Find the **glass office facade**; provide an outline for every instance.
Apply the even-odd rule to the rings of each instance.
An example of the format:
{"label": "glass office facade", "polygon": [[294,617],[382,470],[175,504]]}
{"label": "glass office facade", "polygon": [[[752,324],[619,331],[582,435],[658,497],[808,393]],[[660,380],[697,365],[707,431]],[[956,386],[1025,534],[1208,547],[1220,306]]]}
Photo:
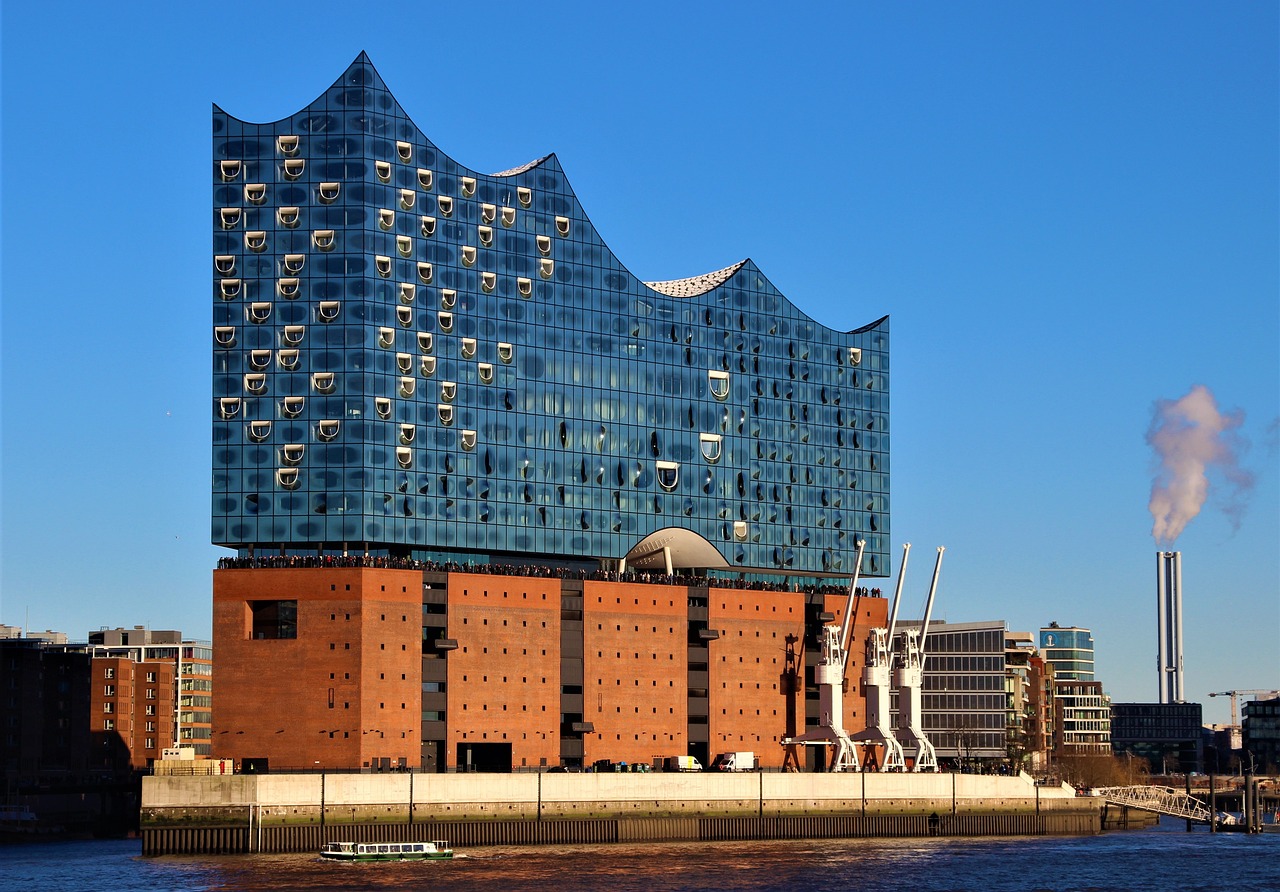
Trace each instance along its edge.
{"label": "glass office facade", "polygon": [[357,550],[411,557],[466,555],[498,561],[533,555],[564,560],[617,560],[648,535],[676,527],[709,541],[730,569],[851,572],[855,540],[867,540],[864,574],[887,575],[889,521],[888,318],[845,333],[824,327],[802,313],[748,260],[703,277],[645,284],[630,274],[592,226],[554,156],[490,176],[469,170],[442,153],[414,126],[363,54],[328,91],[303,111],[272,124],[247,124],[215,108],[213,122],[213,479],[212,542],[243,550],[327,551]]}
{"label": "glass office facade", "polygon": [[[1007,719],[1005,638],[1006,628],[1004,622],[948,623],[932,620],[926,640],[921,702],[922,725],[940,760],[956,760],[963,762],[1002,760],[1006,755]],[[897,691],[894,687],[891,712],[897,725]],[[899,622],[901,628],[919,628],[919,621]]]}
{"label": "glass office facade", "polygon": [[1062,627],[1056,622],[1040,629],[1040,648],[1045,660],[1054,670],[1055,729],[1058,749],[1079,752],[1109,752],[1111,744],[1111,704],[1100,683],[1095,680],[1095,642],[1090,630],[1077,627]]}
{"label": "glass office facade", "polygon": [[1075,627],[1065,628],[1052,624],[1040,630],[1040,648],[1045,660],[1054,666],[1055,677],[1060,680],[1094,681],[1094,640],[1090,630]]}

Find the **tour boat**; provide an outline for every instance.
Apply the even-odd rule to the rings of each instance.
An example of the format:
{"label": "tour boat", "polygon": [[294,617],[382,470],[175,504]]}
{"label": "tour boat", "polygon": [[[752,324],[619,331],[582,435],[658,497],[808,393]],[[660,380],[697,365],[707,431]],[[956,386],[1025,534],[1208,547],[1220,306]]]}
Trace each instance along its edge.
{"label": "tour boat", "polygon": [[373,843],[335,842],[328,843],[320,853],[323,858],[347,861],[439,860],[453,858],[453,851],[446,840],[437,840],[430,842]]}

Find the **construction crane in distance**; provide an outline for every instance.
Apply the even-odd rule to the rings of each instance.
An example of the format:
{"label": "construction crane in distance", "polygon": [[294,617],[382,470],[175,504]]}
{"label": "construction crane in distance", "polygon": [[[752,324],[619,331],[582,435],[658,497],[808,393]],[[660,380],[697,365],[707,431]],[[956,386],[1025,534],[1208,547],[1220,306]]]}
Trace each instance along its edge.
{"label": "construction crane in distance", "polygon": [[1231,727],[1240,728],[1238,702],[1240,695],[1254,695],[1256,700],[1258,695],[1268,695],[1267,699],[1280,695],[1280,692],[1270,689],[1240,689],[1220,692],[1210,692],[1209,697],[1229,696],[1231,705]]}

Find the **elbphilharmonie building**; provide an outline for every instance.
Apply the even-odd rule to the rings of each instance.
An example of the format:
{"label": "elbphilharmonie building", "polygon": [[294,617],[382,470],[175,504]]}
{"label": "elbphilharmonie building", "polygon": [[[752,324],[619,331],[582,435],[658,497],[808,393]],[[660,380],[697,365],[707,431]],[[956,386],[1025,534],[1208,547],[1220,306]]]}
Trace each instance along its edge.
{"label": "elbphilharmonie building", "polygon": [[[889,531],[888,317],[842,332],[805,316],[749,259],[691,278],[642,283],[613,254],[581,205],[555,155],[487,175],[444,155],[408,116],[363,54],[308,107],[273,123],[246,123],[215,107],[212,163],[213,542],[249,554],[365,554],[499,563],[540,559],[584,566],[696,569],[724,574],[771,572],[797,576],[851,573],[856,539],[866,539],[863,574],[887,575]],[[843,287],[835,267],[826,278],[833,290]]]}

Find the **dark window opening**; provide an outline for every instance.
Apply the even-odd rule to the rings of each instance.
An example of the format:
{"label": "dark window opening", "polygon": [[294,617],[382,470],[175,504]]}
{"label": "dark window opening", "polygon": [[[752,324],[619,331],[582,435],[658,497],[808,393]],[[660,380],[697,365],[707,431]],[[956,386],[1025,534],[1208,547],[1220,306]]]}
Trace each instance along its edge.
{"label": "dark window opening", "polygon": [[271,639],[297,639],[297,601],[250,601],[249,605],[252,616],[252,638],[256,640]]}

